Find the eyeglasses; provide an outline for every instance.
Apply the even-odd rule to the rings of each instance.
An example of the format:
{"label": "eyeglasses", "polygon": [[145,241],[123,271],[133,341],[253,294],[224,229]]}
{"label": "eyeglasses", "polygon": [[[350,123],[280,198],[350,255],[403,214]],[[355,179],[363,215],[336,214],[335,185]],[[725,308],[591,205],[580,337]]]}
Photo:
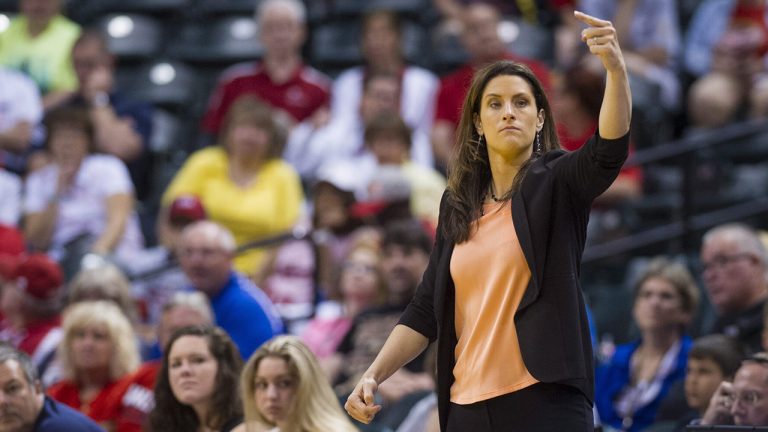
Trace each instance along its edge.
{"label": "eyeglasses", "polygon": [[763,395],[757,392],[753,391],[745,391],[747,392],[733,394],[732,399],[734,403],[740,402],[745,406],[751,407],[759,403],[762,399]]}
{"label": "eyeglasses", "polygon": [[725,255],[717,255],[710,260],[706,262],[701,262],[701,268],[703,272],[711,270],[721,269],[730,264],[739,260],[744,259],[751,259],[754,255],[747,253],[737,253],[739,254]]}

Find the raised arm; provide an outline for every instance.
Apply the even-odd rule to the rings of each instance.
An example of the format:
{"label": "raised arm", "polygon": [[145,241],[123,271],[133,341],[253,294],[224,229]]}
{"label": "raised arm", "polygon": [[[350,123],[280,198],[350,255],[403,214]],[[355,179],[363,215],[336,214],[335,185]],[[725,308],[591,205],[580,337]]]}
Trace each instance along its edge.
{"label": "raised arm", "polygon": [[599,130],[601,138],[614,139],[622,137],[629,131],[632,111],[632,103],[627,71],[623,55],[620,48],[616,31],[611,22],[596,18],[575,10],[574,17],[589,26],[582,31],[581,37],[588,47],[591,53],[600,59],[606,71],[606,81],[603,100],[599,117]]}
{"label": "raised arm", "polygon": [[348,398],[345,408],[350,415],[357,420],[367,424],[372,420],[376,413],[381,410],[381,406],[375,404],[374,398],[379,384],[388,378],[398,370],[419,355],[428,346],[429,340],[420,333],[404,325],[397,325],[392,332],[374,361],[362,377]]}

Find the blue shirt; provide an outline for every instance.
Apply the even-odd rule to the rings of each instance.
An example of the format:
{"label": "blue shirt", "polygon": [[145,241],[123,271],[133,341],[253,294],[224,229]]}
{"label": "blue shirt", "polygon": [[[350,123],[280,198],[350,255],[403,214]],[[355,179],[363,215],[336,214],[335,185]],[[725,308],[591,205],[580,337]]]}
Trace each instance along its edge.
{"label": "blue shirt", "polygon": [[41,411],[38,416],[33,428],[33,432],[62,432],[67,431],[90,432],[105,432],[103,428],[83,414],[73,409],[46,396]]}
{"label": "blue shirt", "polygon": [[243,358],[247,360],[258,347],[275,335],[283,332],[283,324],[277,309],[264,292],[259,289],[256,285],[244,276],[233,271],[227,283],[219,293],[210,299],[215,316],[216,324],[227,332],[237,346]]}

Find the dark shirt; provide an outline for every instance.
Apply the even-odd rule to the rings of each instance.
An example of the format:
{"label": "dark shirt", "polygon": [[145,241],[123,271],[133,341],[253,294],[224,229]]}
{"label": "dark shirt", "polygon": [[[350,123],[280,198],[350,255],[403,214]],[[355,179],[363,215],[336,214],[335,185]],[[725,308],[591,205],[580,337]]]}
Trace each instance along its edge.
{"label": "dark shirt", "polygon": [[732,338],[741,343],[746,351],[748,355],[758,352],[762,350],[763,310],[765,305],[765,300],[743,311],[735,314],[718,316],[710,333],[720,333]]}
{"label": "dark shirt", "polygon": [[105,432],[103,428],[83,414],[46,396],[44,402],[42,409],[38,416],[33,428],[33,432],[63,432],[67,431],[90,432]]}
{"label": "dark shirt", "polygon": [[[134,129],[141,137],[143,150],[141,154],[134,160],[126,164],[136,191],[136,198],[143,201],[151,191],[151,164],[150,141],[152,133],[152,126],[153,108],[149,103],[133,100],[114,91],[109,96],[111,106],[118,118],[130,118]],[[63,104],[66,106],[88,108],[88,104],[80,95],[76,95]]]}

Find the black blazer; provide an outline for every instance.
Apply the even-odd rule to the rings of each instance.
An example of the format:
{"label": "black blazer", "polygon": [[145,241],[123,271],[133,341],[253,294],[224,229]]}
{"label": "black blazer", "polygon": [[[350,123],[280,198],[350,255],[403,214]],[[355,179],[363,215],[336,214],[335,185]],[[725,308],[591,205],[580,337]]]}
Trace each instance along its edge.
{"label": "black blazer", "polygon": [[[582,148],[574,152],[552,151],[534,161],[516,193],[512,196],[512,213],[513,223],[532,276],[515,315],[515,323],[524,362],[531,375],[541,382],[558,383],[574,386],[592,400],[594,396],[594,367],[587,317],[579,280],[581,256],[585,245],[587,223],[592,201],[613,182],[628,154],[628,135],[615,140],[604,140],[596,133]],[[400,322],[422,334],[432,341],[437,340],[437,388],[440,423],[442,430],[446,429],[450,389],[453,382],[454,353],[457,340],[455,332],[455,290],[450,273],[450,262],[454,244],[445,238],[441,231],[440,222],[446,212],[451,210],[447,203],[448,191],[443,197],[436,241],[427,269],[413,299],[401,317]]]}

